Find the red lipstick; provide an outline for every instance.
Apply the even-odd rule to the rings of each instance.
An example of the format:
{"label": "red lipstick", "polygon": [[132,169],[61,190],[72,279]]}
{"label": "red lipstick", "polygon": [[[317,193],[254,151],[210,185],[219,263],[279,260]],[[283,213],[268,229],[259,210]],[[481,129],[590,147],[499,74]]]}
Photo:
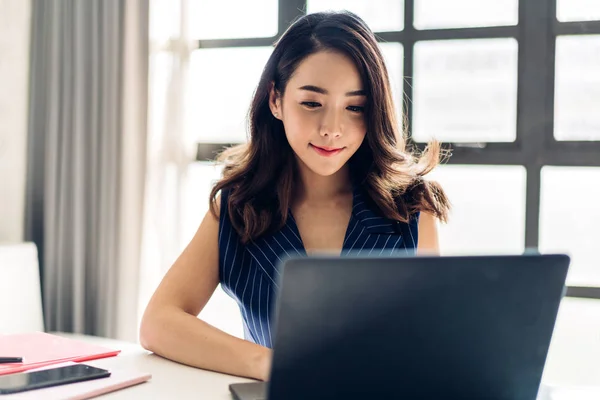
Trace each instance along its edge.
{"label": "red lipstick", "polygon": [[326,146],[318,146],[311,144],[310,145],[314,151],[315,150],[319,155],[326,156],[326,157],[335,155],[339,153],[343,150],[343,147],[339,148]]}

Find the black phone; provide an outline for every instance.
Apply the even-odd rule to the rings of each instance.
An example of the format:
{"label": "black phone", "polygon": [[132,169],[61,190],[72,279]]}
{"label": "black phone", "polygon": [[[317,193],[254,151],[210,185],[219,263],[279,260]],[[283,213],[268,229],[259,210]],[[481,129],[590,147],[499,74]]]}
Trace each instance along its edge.
{"label": "black phone", "polygon": [[111,375],[110,371],[82,364],[73,365],[33,372],[18,373],[5,375],[0,376],[0,394],[9,394],[21,392],[72,383],[107,377]]}

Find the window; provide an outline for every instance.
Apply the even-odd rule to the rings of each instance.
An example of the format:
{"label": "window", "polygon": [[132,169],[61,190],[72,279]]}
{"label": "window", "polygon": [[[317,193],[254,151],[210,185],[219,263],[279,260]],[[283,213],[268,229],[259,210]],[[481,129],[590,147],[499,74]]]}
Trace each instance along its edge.
{"label": "window", "polygon": [[[165,172],[170,184],[156,185],[164,195],[158,198],[160,221],[182,220],[177,228],[161,231],[161,239],[179,236],[179,250],[189,242],[208,208],[208,193],[222,170],[204,161],[224,143],[238,143],[246,141],[246,114],[261,71],[279,34],[301,13],[344,8],[359,14],[376,33],[388,69],[397,112],[408,119],[407,131],[411,144],[423,150],[426,141],[436,137],[453,149],[449,164],[439,167],[429,177],[442,183],[453,204],[450,223],[439,227],[442,254],[518,254],[532,247],[544,252],[567,252],[572,258],[567,294],[560,311],[544,375],[546,384],[583,385],[593,382],[598,351],[597,337],[600,321],[600,266],[596,248],[600,242],[600,111],[600,18],[600,0],[272,0],[211,2],[196,0],[152,0],[155,5],[151,23],[156,26],[151,35],[161,45],[154,55],[153,101],[150,114],[149,148],[167,147],[167,157],[173,158]],[[209,323],[233,335],[244,336],[238,305],[219,288],[200,315]],[[172,76],[179,63],[188,65],[183,120],[170,121],[169,108],[179,107],[173,100],[179,79]],[[182,164],[177,146],[183,142],[179,136],[153,135],[154,130],[169,131],[170,125],[183,126],[185,143],[197,143],[197,162]],[[141,278],[158,282],[164,270],[149,268]],[[165,267],[167,257],[150,248],[148,258]],[[168,197],[176,197],[175,182],[180,182],[180,196],[166,204]],[[149,288],[142,302],[142,310],[152,292]],[[191,43],[177,40],[187,32]]]}
{"label": "window", "polygon": [[555,119],[555,131],[554,135],[557,140],[600,140],[600,72],[600,35],[574,35],[557,37],[556,48]]}
{"label": "window", "polygon": [[525,229],[524,223],[525,207],[526,171],[522,166],[493,166],[449,165],[436,168],[430,177],[440,183],[446,191],[453,204],[451,223],[440,226],[440,247],[443,255],[458,254],[519,254],[523,252]]}
{"label": "window", "polygon": [[[546,213],[557,208],[556,203],[548,202],[552,182],[559,181],[548,166],[577,167],[600,167],[599,121],[594,106],[598,103],[596,71],[600,64],[598,53],[600,28],[597,24],[574,26],[555,21],[594,20],[597,7],[594,2],[559,0],[556,7],[548,0],[523,1],[459,0],[451,3],[440,0],[377,0],[369,1],[308,0],[292,2],[279,1],[279,19],[300,10],[315,11],[347,9],[358,14],[376,31],[388,68],[397,110],[408,116],[410,138],[418,144],[434,138],[450,144],[454,153],[449,166],[441,168],[432,175],[444,184],[455,202],[454,224],[442,228],[442,241],[447,252],[519,252],[531,246],[549,250],[556,245],[547,235],[549,221]],[[234,117],[225,122],[218,108],[200,95],[192,103],[200,105],[187,127],[202,142],[241,141],[248,98],[256,82],[240,78],[241,97],[233,103]],[[248,46],[265,46],[257,33],[244,39],[243,46],[225,41],[222,49],[198,50],[192,60],[192,76],[199,93],[211,93],[212,99],[224,99],[208,85],[214,84],[207,76],[223,76],[232,72],[207,70],[197,54],[238,56],[244,54],[250,65],[249,74],[257,74],[268,53],[249,54]],[[476,206],[474,198],[489,205],[500,215],[485,215],[484,206],[472,214],[484,214],[485,225],[500,225],[494,233],[505,237],[502,241],[486,235],[462,238],[453,231],[475,223],[468,211]],[[583,271],[591,256],[584,250],[574,250],[578,254],[574,271]],[[572,282],[584,285],[597,285],[596,277],[574,273]],[[505,198],[511,203],[504,207],[495,202]],[[466,184],[466,179],[477,183],[471,187]],[[547,60],[553,58],[557,61],[555,67]],[[472,187],[481,188],[481,193],[473,192]],[[290,18],[277,26],[285,26]]]}
{"label": "window", "polygon": [[542,183],[540,233],[540,248],[545,252],[565,252],[571,256],[571,263],[568,280],[570,284],[581,286],[589,285],[600,286],[600,258],[598,254],[598,232],[600,221],[600,168],[546,167],[542,170]]}
{"label": "window", "polygon": [[337,11],[342,10],[347,10],[356,14],[364,20],[367,25],[374,31],[378,32],[399,31],[403,29],[404,19],[404,0],[372,0],[368,1],[360,0],[307,0],[307,12],[310,13],[333,10]]}
{"label": "window", "polygon": [[404,81],[403,70],[403,66],[404,50],[402,45],[398,43],[380,43],[380,47],[387,67],[394,101],[396,108],[396,112],[398,117],[402,115],[402,90]]}
{"label": "window", "polygon": [[223,0],[215,1],[193,0],[189,3],[189,28],[190,36],[195,39],[219,39],[253,37],[272,37],[276,35],[278,30],[277,20],[278,10],[278,0]]}
{"label": "window", "polygon": [[[199,142],[198,149],[214,149],[216,143],[234,143],[246,140],[246,116],[251,96],[274,41],[291,20],[304,12],[347,9],[360,15],[376,33],[388,68],[397,110],[408,118],[408,133],[413,144],[422,149],[428,140],[435,137],[453,148],[449,164],[438,169],[431,175],[445,186],[454,204],[451,224],[441,227],[441,244],[445,253],[519,253],[528,248],[537,248],[545,252],[567,250],[572,253],[573,265],[568,284],[593,288],[600,286],[592,245],[600,240],[600,233],[589,225],[599,218],[593,207],[600,199],[593,185],[584,182],[599,182],[600,154],[600,113],[595,112],[600,99],[600,39],[600,3],[594,0],[493,0],[372,0],[367,2],[356,0],[260,0],[261,7],[250,6],[243,12],[256,19],[252,24],[219,18],[234,5],[209,5],[199,1],[189,11],[195,26],[191,26],[192,37],[198,39],[198,47],[190,55],[190,89],[187,103],[186,136]],[[573,192],[563,186],[567,180],[578,185],[577,195],[583,199],[578,211],[589,216],[564,240],[555,234],[579,222],[579,217],[559,195]],[[202,187],[207,166],[191,166],[188,174]],[[198,21],[227,20],[228,29]],[[196,199],[188,204],[197,204],[205,194],[196,189]],[[223,103],[229,104],[230,112],[223,110]],[[241,59],[246,68],[238,68]]]}
{"label": "window", "polygon": [[415,28],[420,29],[459,28],[494,26],[501,25],[513,25],[517,24],[518,18],[518,0],[456,0],[452,1],[442,0],[414,0],[415,8],[415,15],[414,24]]}
{"label": "window", "polygon": [[[596,300],[573,298],[566,298],[561,302],[542,379],[545,385],[569,387],[584,387],[597,384],[599,370],[597,361],[600,357],[600,346],[598,346],[598,332],[600,332],[600,301]],[[585,392],[581,392],[582,398],[571,392],[564,397],[559,394],[560,398],[569,399],[590,399],[595,396],[587,397]]]}
{"label": "window", "polygon": [[514,141],[516,133],[517,93],[517,42],[512,39],[480,39],[476,40],[451,40],[418,42],[415,46],[413,101],[413,139],[420,142],[428,141],[433,138],[445,142],[491,142]]}
{"label": "window", "polygon": [[600,3],[596,0],[557,0],[557,17],[559,21],[564,22],[589,21],[600,20]]}
{"label": "window", "polygon": [[[246,118],[249,105],[263,68],[272,51],[271,47],[246,47],[242,48],[217,48],[196,50],[191,54],[189,84],[187,106],[189,110],[186,114],[188,119],[186,126],[187,136],[195,138],[198,142],[211,142],[224,143],[243,142],[247,139]],[[242,63],[245,68],[239,68]]]}

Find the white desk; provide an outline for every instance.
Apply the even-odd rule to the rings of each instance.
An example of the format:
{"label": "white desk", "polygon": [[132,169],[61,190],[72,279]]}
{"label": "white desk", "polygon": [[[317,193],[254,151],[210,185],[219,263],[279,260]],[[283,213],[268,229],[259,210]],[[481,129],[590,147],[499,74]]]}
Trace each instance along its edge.
{"label": "white desk", "polygon": [[190,367],[170,361],[150,353],[137,344],[95,337],[66,334],[59,335],[110,348],[123,350],[118,356],[109,358],[86,362],[87,364],[111,370],[124,369],[152,373],[152,379],[145,383],[108,394],[100,397],[102,399],[112,400],[147,399],[157,399],[232,400],[228,387],[229,383],[250,382],[252,380],[212,372]]}
{"label": "white desk", "polygon": [[[136,344],[95,337],[61,334],[61,335],[115,349],[122,350],[121,354],[116,357],[88,362],[89,364],[108,369],[125,369],[151,373],[153,377],[149,382],[101,397],[109,399],[179,399],[232,400],[228,387],[229,383],[249,382],[250,380],[193,368],[170,361],[149,353]],[[556,386],[600,385],[600,319],[600,300],[565,299],[562,305],[544,373],[543,383]],[[580,398],[587,399],[591,397],[567,396],[559,399],[576,400]],[[600,399],[600,396],[593,396],[594,400]]]}
{"label": "white desk", "polygon": [[[102,399],[112,400],[139,399],[173,399],[232,400],[228,387],[230,383],[245,382],[250,382],[251,380],[193,368],[170,361],[150,353],[136,344],[95,337],[67,334],[59,335],[111,348],[123,350],[118,356],[85,363],[110,370],[124,369],[152,373],[152,379],[148,382],[111,393],[100,397]],[[563,400],[596,400],[600,394],[600,389],[596,389],[593,393],[581,393],[577,390],[567,392],[563,394],[550,396],[548,391],[545,395],[540,394],[540,400],[550,399]],[[579,384],[587,385],[600,383],[600,380],[596,380],[600,375],[594,375],[591,381]],[[574,383],[569,382],[569,386]]]}

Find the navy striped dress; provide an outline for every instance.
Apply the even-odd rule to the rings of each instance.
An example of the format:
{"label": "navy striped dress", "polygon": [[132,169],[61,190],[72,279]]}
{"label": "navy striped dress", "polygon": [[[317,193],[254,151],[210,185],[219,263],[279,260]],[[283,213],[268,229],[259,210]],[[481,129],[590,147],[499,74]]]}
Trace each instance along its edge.
{"label": "navy striped dress", "polygon": [[[286,224],[281,230],[270,235],[266,235],[246,245],[242,244],[229,219],[227,203],[228,190],[223,190],[221,194],[220,218],[218,243],[219,247],[219,277],[222,289],[237,302],[242,313],[245,339],[267,347],[272,347],[273,340],[271,328],[272,313],[280,276],[279,263],[284,259],[291,256],[305,256],[306,254],[297,226],[290,211]],[[353,209],[343,244],[341,255],[389,255],[399,252],[403,254],[414,254],[418,239],[418,213],[408,224],[386,219],[370,208],[366,200],[368,195],[359,188],[355,188],[353,196]]]}

